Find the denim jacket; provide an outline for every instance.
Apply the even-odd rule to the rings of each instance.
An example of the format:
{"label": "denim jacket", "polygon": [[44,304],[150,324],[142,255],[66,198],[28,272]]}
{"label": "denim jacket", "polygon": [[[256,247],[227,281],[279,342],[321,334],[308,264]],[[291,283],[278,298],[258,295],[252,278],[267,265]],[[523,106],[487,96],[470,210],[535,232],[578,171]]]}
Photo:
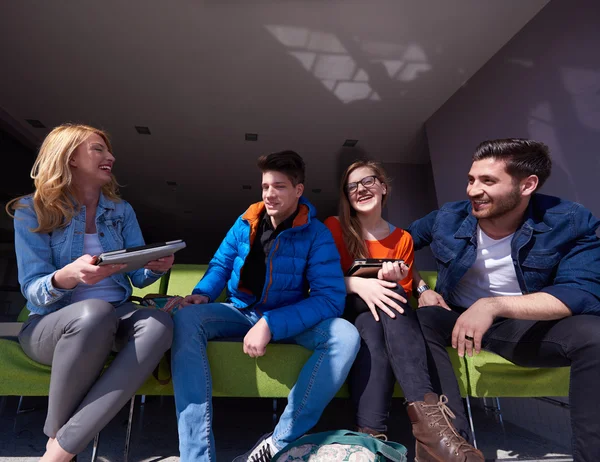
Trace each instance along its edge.
{"label": "denim jacket", "polygon": [[[14,222],[15,234],[15,245],[17,260],[19,282],[29,310],[34,314],[44,315],[69,305],[73,289],[60,289],[53,286],[52,279],[55,272],[83,255],[83,250],[86,220],[86,212],[85,207],[64,227],[56,229],[50,233],[35,233],[31,230],[39,225],[33,206],[33,196],[27,196],[18,203],[26,206],[16,209]],[[142,234],[133,209],[127,201],[113,202],[101,194],[95,219],[98,236],[104,252],[144,245]],[[156,281],[162,275],[142,268],[128,273],[115,274],[110,277],[125,290],[125,295],[121,303],[126,302],[132,294],[131,282],[137,287],[144,287]]]}
{"label": "denim jacket", "polygon": [[[512,259],[522,294],[545,292],[555,297],[569,307],[573,314],[600,314],[600,239],[595,235],[600,221],[580,204],[541,194],[533,194],[522,224],[512,238]],[[476,235],[477,220],[472,214],[470,201],[461,201],[446,204],[423,218],[412,223],[408,229],[413,238],[415,251],[429,244],[438,266],[436,290],[447,300],[460,280],[475,261],[477,241]]]}

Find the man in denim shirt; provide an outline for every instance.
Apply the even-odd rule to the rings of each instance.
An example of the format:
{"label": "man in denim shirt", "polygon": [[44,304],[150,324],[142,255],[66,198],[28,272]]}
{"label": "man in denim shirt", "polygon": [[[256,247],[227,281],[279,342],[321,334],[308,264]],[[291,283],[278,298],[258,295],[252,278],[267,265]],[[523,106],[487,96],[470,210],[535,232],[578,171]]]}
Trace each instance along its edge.
{"label": "man in denim shirt", "polygon": [[594,388],[600,383],[600,243],[596,233],[600,221],[580,204],[536,193],[551,173],[551,162],[547,147],[539,142],[520,139],[484,141],[476,150],[468,177],[467,201],[449,203],[409,226],[416,250],[430,244],[438,269],[436,291],[430,290],[418,275],[415,279],[419,300],[418,316],[435,364],[441,387],[457,417],[454,424],[466,438],[470,433],[455,376],[445,347],[450,344],[458,350],[459,356],[477,354],[482,348],[496,353],[518,365],[529,367],[571,367],[570,398],[573,434],[573,453],[575,461],[597,461],[600,453],[600,421],[597,417],[600,399]]}

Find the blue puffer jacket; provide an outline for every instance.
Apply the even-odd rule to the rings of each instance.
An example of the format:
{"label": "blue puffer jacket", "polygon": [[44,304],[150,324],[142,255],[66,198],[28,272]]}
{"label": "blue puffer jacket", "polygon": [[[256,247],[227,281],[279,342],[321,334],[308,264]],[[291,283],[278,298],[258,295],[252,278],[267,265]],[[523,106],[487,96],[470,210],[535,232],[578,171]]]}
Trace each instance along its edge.
{"label": "blue puffer jacket", "polygon": [[270,329],[274,341],[295,336],[325,319],[340,316],[344,309],[346,290],[338,252],[331,234],[325,225],[316,218],[316,209],[305,199],[301,197],[298,214],[291,228],[282,232],[276,237],[267,260],[267,273],[262,295],[259,300],[239,285],[241,273],[255,236],[265,207],[263,202],[253,204],[232,226],[210,263],[206,274],[193,290],[193,294],[203,294],[214,300],[218,297],[227,283],[228,300],[238,308],[245,308],[252,304],[255,309],[262,314]]}

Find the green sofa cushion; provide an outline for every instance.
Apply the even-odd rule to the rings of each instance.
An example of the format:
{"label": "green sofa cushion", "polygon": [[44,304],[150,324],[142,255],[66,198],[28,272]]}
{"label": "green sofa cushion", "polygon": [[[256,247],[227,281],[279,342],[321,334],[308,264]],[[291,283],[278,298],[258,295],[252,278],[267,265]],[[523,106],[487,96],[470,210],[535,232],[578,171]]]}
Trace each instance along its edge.
{"label": "green sofa cushion", "polygon": [[[310,355],[310,351],[296,345],[284,344],[270,344],[264,357],[253,359],[244,354],[240,342],[213,341],[207,346],[213,381],[213,395],[237,397],[287,397],[302,367]],[[460,359],[452,348],[448,348],[462,395],[478,397],[539,396],[567,396],[569,384],[569,368],[525,368],[517,366],[492,353],[484,352],[472,358]],[[48,394],[50,368],[34,362],[23,353],[13,334],[0,339],[0,395],[44,396]],[[209,265],[191,265],[179,264],[173,266],[168,276],[142,290],[136,290],[136,295],[142,296],[147,293],[167,293],[171,295],[188,295],[204,273]],[[173,395],[172,383],[162,385],[151,376],[139,390],[137,394],[156,395]],[[422,276],[431,287],[435,287],[437,273],[422,271]],[[163,360],[159,374],[161,378],[169,375]],[[348,397],[348,392],[346,384],[338,393],[337,397]],[[396,385],[394,396],[403,396],[400,388]],[[25,308],[19,317],[23,321],[28,313]],[[410,302],[414,308],[417,301],[413,298]]]}
{"label": "green sofa cushion", "polygon": [[[174,264],[170,271],[168,283],[168,289],[166,293],[169,295],[174,295],[185,296],[191,294],[193,289],[202,278],[208,268],[208,264]],[[226,291],[225,288],[215,302],[222,302],[226,300]]]}
{"label": "green sofa cushion", "polygon": [[[254,359],[243,353],[241,342],[213,341],[208,344],[208,353],[213,381],[213,396],[222,397],[287,397],[296,380],[301,369],[311,354],[309,350],[297,345],[287,344],[272,344],[267,346],[267,355]],[[50,367],[37,363],[26,356],[17,341],[13,338],[0,338],[0,368],[3,372],[0,381],[0,395],[35,396],[47,396],[50,382]],[[162,386],[152,375],[139,390],[136,394],[155,395],[173,395],[172,382]],[[467,385],[464,361],[460,361],[456,354],[451,350],[451,357],[457,373],[462,395],[466,396]],[[340,397],[348,397],[348,390],[345,384],[336,396]],[[396,385],[394,396],[403,396],[400,388]],[[169,371],[159,370],[159,378],[166,377]]]}
{"label": "green sofa cushion", "polygon": [[175,264],[170,270],[167,293],[169,295],[174,295],[185,296],[191,294],[194,287],[204,275],[208,267],[208,264]]}
{"label": "green sofa cushion", "polygon": [[496,354],[486,351],[482,351],[477,355],[470,357],[465,355],[467,367],[469,387],[469,395],[475,397],[528,397],[551,396],[568,396],[570,381],[570,367],[550,368],[532,368],[518,366]]}
{"label": "green sofa cushion", "polygon": [[167,290],[167,285],[168,281],[167,279],[167,275],[163,275],[162,277],[150,285],[142,288],[133,287],[133,291],[132,295],[135,296],[142,297],[147,294],[166,294]]}

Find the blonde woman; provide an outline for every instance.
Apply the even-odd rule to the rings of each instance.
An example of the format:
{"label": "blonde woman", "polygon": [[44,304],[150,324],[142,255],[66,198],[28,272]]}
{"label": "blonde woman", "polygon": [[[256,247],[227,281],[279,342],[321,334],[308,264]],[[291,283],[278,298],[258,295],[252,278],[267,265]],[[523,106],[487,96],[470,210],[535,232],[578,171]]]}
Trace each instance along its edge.
{"label": "blonde woman", "polygon": [[386,221],[382,216],[382,210],[392,189],[384,169],[377,163],[370,161],[357,161],[345,171],[341,183],[339,216],[326,218],[325,223],[331,231],[341,257],[342,270],[346,273],[355,259],[376,258],[405,261],[384,262],[376,277],[370,278],[351,276],[345,278],[347,291],[345,317],[354,323],[361,336],[361,348],[349,375],[350,392],[356,411],[356,423],[358,431],[377,436],[386,435],[394,384],[398,380],[408,403],[407,409],[416,441],[415,459],[421,462],[436,461],[483,461],[483,455],[458,434],[451,422],[452,415],[445,406],[446,398],[436,395],[429,373],[425,342],[416,314],[406,302],[411,293],[413,280],[409,268],[414,260],[413,241],[410,234]]}
{"label": "blonde woman", "polygon": [[[172,266],[175,257],[171,256],[151,262],[144,268],[127,273],[119,273],[123,265],[99,266],[94,264],[99,253],[145,244],[133,208],[118,197],[116,180],[111,171],[115,160],[107,134],[93,127],[67,124],[54,128],[43,142],[31,173],[35,186],[34,194],[17,198],[7,205],[7,212],[14,217],[15,237],[19,282],[31,313],[18,337],[25,353],[35,361],[52,366],[48,410],[44,431],[49,438],[42,461],[65,462],[73,459],[116,414],[148,377],[170,346],[172,338],[172,322],[168,314],[154,309],[137,309],[129,300],[133,286],[143,287],[155,281]],[[110,351],[119,353],[105,372],[100,376]]]}

